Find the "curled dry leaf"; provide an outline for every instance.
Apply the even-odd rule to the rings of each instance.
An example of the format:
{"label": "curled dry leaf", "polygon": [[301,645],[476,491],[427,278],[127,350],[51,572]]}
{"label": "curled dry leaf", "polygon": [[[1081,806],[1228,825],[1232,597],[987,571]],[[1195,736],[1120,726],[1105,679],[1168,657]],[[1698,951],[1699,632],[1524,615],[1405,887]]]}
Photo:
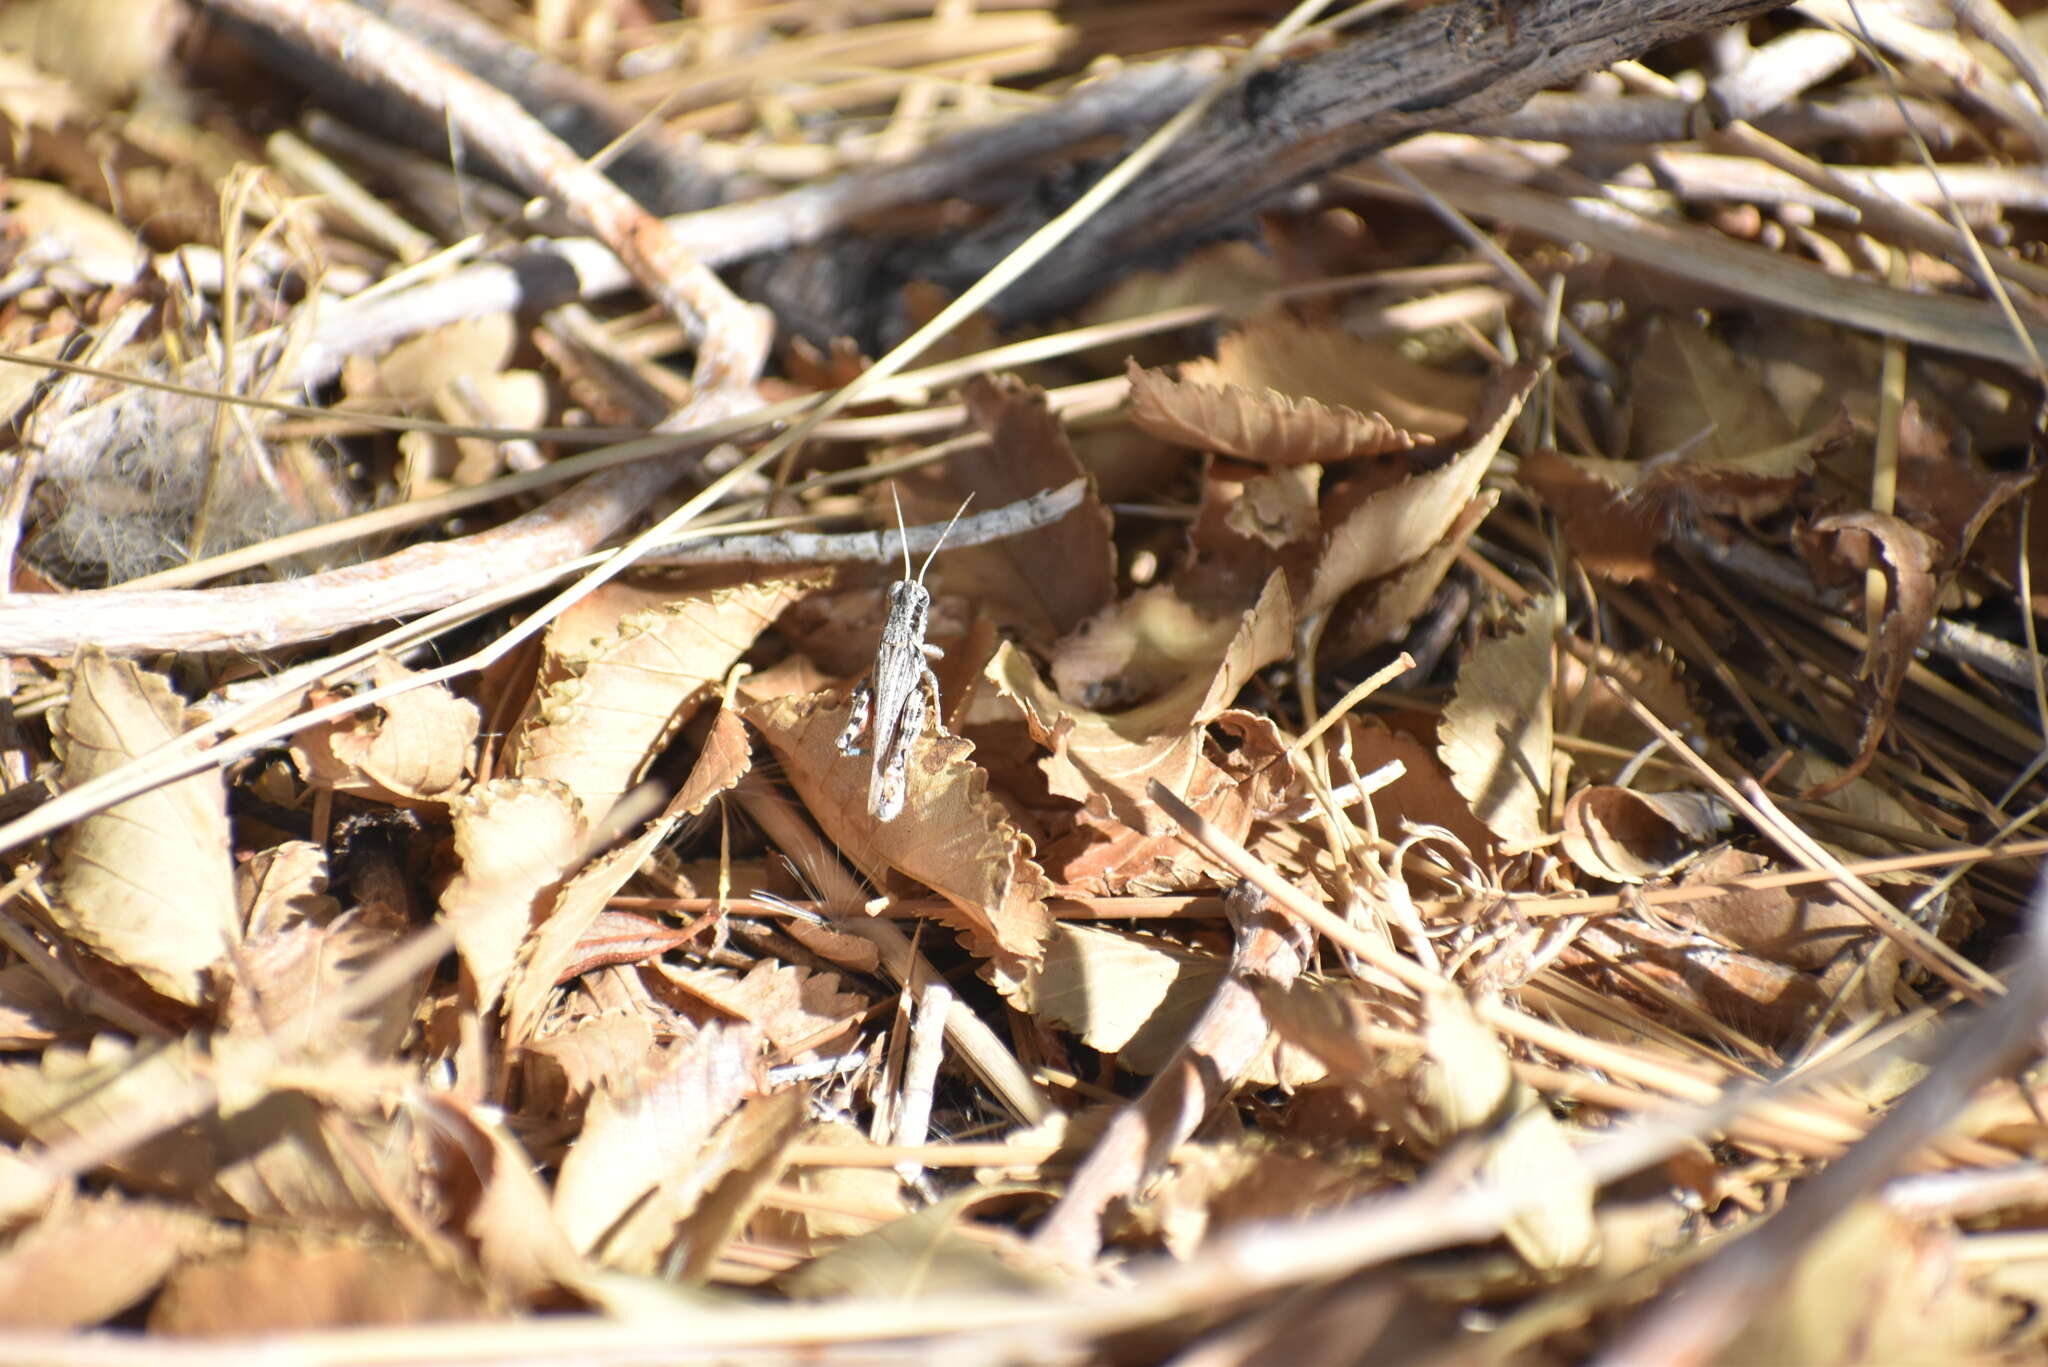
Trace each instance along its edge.
{"label": "curled dry leaf", "polygon": [[836,745],[850,712],[843,694],[823,693],[802,697],[782,697],[744,710],[782,761],[790,783],[823,830],[875,883],[892,868],[938,892],[955,910],[952,923],[985,937],[1009,954],[1035,959],[1052,925],[1044,902],[1051,888],[1035,859],[1032,841],[1014,826],[989,790],[986,772],[972,762],[973,743],[944,733],[929,733],[912,743],[907,769],[907,795],[903,811],[891,821],[879,822],[866,807],[869,772],[866,761],[843,756]]}
{"label": "curled dry leaf", "polygon": [[[1054,752],[1043,764],[1052,791],[1137,830],[1150,829],[1145,786],[1155,778],[1176,793],[1188,792],[1204,747],[1203,727],[1220,717],[1255,671],[1283,656],[1291,646],[1294,615],[1283,575],[1270,576],[1256,604],[1235,621],[1208,621],[1190,613],[1139,610],[1122,627],[1096,632],[1096,646],[1113,635],[1121,637],[1133,651],[1165,658],[1182,655],[1195,667],[1184,669],[1172,689],[1124,713],[1102,713],[1068,702],[1045,683],[1024,653],[1005,643],[988,667],[987,677],[1020,707],[1035,739]],[[1177,637],[1163,640],[1149,630],[1162,624]]]}
{"label": "curled dry leaf", "polygon": [[1840,789],[1862,774],[1872,760],[1895,711],[1910,666],[1939,605],[1940,587],[1932,571],[1936,548],[1932,539],[1901,519],[1865,510],[1823,519],[1814,526],[1815,533],[1836,534],[1851,563],[1869,564],[1873,549],[1887,567],[1889,590],[1884,617],[1870,644],[1866,670],[1858,691],[1864,714],[1858,753],[1842,773],[1804,794],[1811,801]]}
{"label": "curled dry leaf", "polygon": [[1728,827],[1732,819],[1724,806],[1703,793],[1672,792],[1647,794],[1608,785],[1596,785],[1575,791],[1565,804],[1561,847],[1584,872],[1613,882],[1638,883],[1673,872],[1700,852],[1703,843]]}
{"label": "curled dry leaf", "polygon": [[1439,752],[1457,788],[1477,816],[1509,846],[1531,846],[1543,837],[1546,790],[1551,775],[1553,638],[1557,627],[1557,602],[1551,597],[1532,599],[1513,634],[1483,642],[1473,650],[1461,669],[1453,699],[1445,708],[1439,730]]}
{"label": "curled dry leaf", "polygon": [[455,853],[461,868],[440,897],[441,912],[450,924],[459,954],[475,986],[477,1011],[486,1013],[495,1004],[514,967],[516,957],[541,908],[550,905],[565,874],[584,855],[588,829],[580,804],[558,783],[506,779],[484,784],[451,803]]}
{"label": "curled dry leaf", "polygon": [[1268,465],[1320,465],[1358,455],[1372,455],[1413,445],[1414,435],[1400,432],[1382,414],[1367,414],[1269,390],[1253,390],[1235,385],[1208,385],[1170,378],[1161,372],[1143,370],[1133,360],[1127,368],[1132,420],[1142,431],[1182,445]]}
{"label": "curled dry leaf", "polygon": [[[290,750],[301,775],[312,785],[397,806],[441,802],[453,794],[466,779],[481,721],[480,709],[439,683],[402,692],[369,710],[299,732]],[[373,683],[380,688],[400,682],[413,673],[387,657],[374,666]]]}
{"label": "curled dry leaf", "polygon": [[664,1070],[648,1079],[639,1091],[623,1099],[595,1093],[579,1135],[562,1161],[552,1200],[556,1220],[575,1248],[587,1253],[597,1249],[632,1206],[658,1185],[687,1171],[713,1130],[756,1088],[761,1036],[753,1027],[711,1025],[677,1047]]}
{"label": "curled dry leaf", "polygon": [[549,635],[550,667],[560,675],[544,689],[514,734],[512,771],[524,778],[550,779],[565,784],[594,816],[601,816],[632,785],[765,629],[790,605],[823,582],[814,578],[773,580],[691,593],[661,607],[629,613],[606,639],[588,643]]}
{"label": "curled dry leaf", "polygon": [[1354,337],[1336,327],[1304,325],[1282,316],[1251,322],[1223,340],[1214,359],[1183,365],[1178,382],[1131,366],[1132,419],[1143,429],[1171,441],[1266,464],[1319,463],[1406,449],[1420,440],[1447,437],[1464,427],[1479,387],[1474,379],[1410,362],[1391,346]]}
{"label": "curled dry leaf", "polygon": [[[52,911],[61,929],[98,955],[127,968],[161,994],[192,1006],[207,1000],[210,972],[240,937],[223,779],[210,769],[155,789],[73,824],[58,841],[58,899]],[[53,730],[67,788],[79,786],[167,743],[186,729],[185,706],[163,677],[95,651],[82,652]]]}
{"label": "curled dry leaf", "polygon": [[1489,381],[1463,440],[1419,472],[1407,473],[1413,467],[1388,464],[1330,488],[1322,511],[1326,537],[1303,612],[1305,616],[1324,610],[1357,585],[1379,579],[1417,561],[1446,538],[1467,511],[1488,468],[1548,362],[1515,367]]}

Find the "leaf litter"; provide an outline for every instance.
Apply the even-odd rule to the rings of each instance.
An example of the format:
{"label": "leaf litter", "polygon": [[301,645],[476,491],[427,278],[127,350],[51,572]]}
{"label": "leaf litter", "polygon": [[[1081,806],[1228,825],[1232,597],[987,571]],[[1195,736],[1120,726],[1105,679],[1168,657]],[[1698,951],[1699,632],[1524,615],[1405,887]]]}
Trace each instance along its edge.
{"label": "leaf litter", "polygon": [[[1104,168],[1075,160],[1010,209],[975,181],[1031,178],[1161,120],[1138,77],[1196,96],[1225,46],[1280,43],[1224,111],[1248,120],[1306,64],[1370,46],[1408,16],[1353,15],[1298,41],[1211,6],[1135,26],[1114,7],[1028,15],[950,5],[489,12],[462,41],[531,59],[620,144],[607,166],[748,295],[664,256],[567,170],[448,170],[445,127],[368,129],[302,104],[209,16],[269,7],[34,0],[0,17],[0,439],[12,457],[0,1001],[0,1361],[101,1361],[188,1336],[368,1361],[374,1325],[418,1325],[422,1356],[862,1360],[880,1339],[946,1360],[1327,1360],[1331,1323],[1354,1360],[2025,1360],[2048,1322],[2041,1121],[2043,704],[2037,510],[2043,15],[2031,6],[1798,5],[1416,136],[1231,219],[1227,241],[1094,254],[1071,294],[993,296],[985,269]],[[908,749],[902,813],[869,812],[867,768],[836,749],[901,561],[688,561],[691,538],[937,525],[1082,482],[1055,521],[942,551],[929,569],[940,706]],[[579,283],[546,296],[467,234],[522,235],[525,193]],[[547,590],[653,519],[679,547],[561,600]],[[979,134],[1109,107],[1022,159]],[[682,428],[656,479],[618,443]],[[933,318],[952,332],[918,357],[891,343]],[[1558,21],[1539,3],[1485,41]],[[773,233],[739,213],[783,194]]]}

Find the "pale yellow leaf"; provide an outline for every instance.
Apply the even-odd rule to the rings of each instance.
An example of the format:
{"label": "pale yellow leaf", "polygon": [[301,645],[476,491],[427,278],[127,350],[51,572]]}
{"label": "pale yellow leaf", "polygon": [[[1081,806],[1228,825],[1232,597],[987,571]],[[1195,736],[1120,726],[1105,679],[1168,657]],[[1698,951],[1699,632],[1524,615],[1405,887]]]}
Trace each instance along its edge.
{"label": "pale yellow leaf", "polygon": [[1543,836],[1547,784],[1551,775],[1553,639],[1557,623],[1557,603],[1551,597],[1532,599],[1513,634],[1484,641],[1472,650],[1459,672],[1455,695],[1445,708],[1439,730],[1439,752],[1457,788],[1477,816],[1509,846],[1533,844]]}
{"label": "pale yellow leaf", "polygon": [[1323,513],[1326,538],[1303,612],[1313,613],[1331,605],[1354,586],[1381,578],[1418,560],[1443,542],[1467,511],[1482,479],[1546,365],[1519,366],[1490,382],[1465,438],[1424,470],[1401,477],[1388,470],[1361,476],[1329,490]]}
{"label": "pale yellow leaf", "polygon": [[593,1096],[581,1133],[562,1160],[552,1203],[556,1220],[574,1247],[587,1253],[597,1248],[634,1203],[663,1183],[685,1173],[714,1129],[755,1089],[762,1036],[753,1027],[711,1025],[677,1047],[665,1071],[647,1080],[641,1091],[621,1100],[600,1092]]}
{"label": "pale yellow leaf", "polygon": [[1591,1266],[1600,1256],[1600,1233],[1594,1214],[1596,1184],[1562,1127],[1539,1098],[1529,1097],[1524,1108],[1492,1139],[1480,1169],[1484,1177],[1527,1199],[1503,1224],[1503,1234],[1527,1263],[1539,1272],[1554,1273]]}
{"label": "pale yellow leaf", "polygon": [[1022,1245],[1008,1245],[1008,1257],[984,1239],[970,1238],[961,1227],[970,1208],[1001,1194],[971,1187],[852,1239],[780,1279],[783,1291],[798,1298],[881,1297],[892,1299],[1031,1293],[1047,1294],[1064,1282],[1051,1267],[1036,1264]]}
{"label": "pale yellow leaf", "polygon": [[550,905],[566,873],[584,852],[588,829],[579,803],[558,783],[505,779],[478,787],[451,803],[455,852],[461,870],[444,890],[439,905],[453,932],[459,954],[475,985],[478,1011],[488,1011],[499,997],[540,908]]}
{"label": "pale yellow leaf", "polygon": [[[439,683],[407,690],[383,701],[373,712],[365,710],[338,721],[304,729],[293,739],[292,756],[302,775],[313,785],[397,805],[435,803],[449,798],[466,780],[482,718],[477,706]],[[377,687],[395,685],[413,673],[389,658],[379,660],[372,672]]]}
{"label": "pale yellow leaf", "polygon": [[[211,971],[240,935],[224,788],[219,772],[208,769],[117,805],[74,824],[59,840],[59,900],[53,909],[61,928],[95,953],[130,969],[158,992],[191,1005],[207,1000]],[[185,729],[185,707],[163,677],[88,649],[78,660],[65,705],[54,726],[66,788],[77,787],[169,742]]]}
{"label": "pale yellow leaf", "polygon": [[1983,1274],[1999,1264],[1969,1256],[1965,1238],[1948,1220],[1918,1221],[1871,1202],[1854,1207],[1817,1239],[1716,1360],[1731,1367],[1746,1363],[1826,1363],[1838,1367],[1940,1367],[1963,1362],[2013,1360],[2006,1340],[2026,1310],[1982,1283]]}
{"label": "pale yellow leaf", "polygon": [[1506,1114],[1515,1094],[1515,1080],[1507,1051],[1493,1030],[1482,1022],[1461,994],[1446,989],[1427,1000],[1423,1037],[1430,1061],[1422,1076],[1424,1099],[1444,1141],[1492,1126]]}
{"label": "pale yellow leaf", "polygon": [[552,665],[566,674],[547,685],[514,735],[512,769],[522,777],[551,779],[565,784],[594,816],[601,816],[630,787],[783,609],[815,588],[819,581],[784,579],[689,593],[661,607],[627,615],[609,637],[593,643],[549,635]]}

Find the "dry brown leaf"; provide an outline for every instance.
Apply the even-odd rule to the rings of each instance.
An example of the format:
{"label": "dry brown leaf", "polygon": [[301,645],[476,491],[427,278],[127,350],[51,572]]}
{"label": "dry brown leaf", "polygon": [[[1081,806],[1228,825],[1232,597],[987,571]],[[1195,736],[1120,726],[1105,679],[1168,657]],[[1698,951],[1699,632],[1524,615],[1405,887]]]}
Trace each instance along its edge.
{"label": "dry brown leaf", "polygon": [[1475,532],[1498,504],[1500,494],[1493,490],[1482,490],[1474,497],[1438,543],[1409,564],[1371,586],[1346,596],[1337,607],[1337,614],[1323,636],[1324,660],[1355,658],[1379,646],[1403,639],[1414,620],[1430,605],[1444,579]]}
{"label": "dry brown leaf", "polygon": [[1351,716],[1345,719],[1332,747],[1333,754],[1348,757],[1349,767],[1362,777],[1393,763],[1402,765],[1402,775],[1376,789],[1369,799],[1381,833],[1397,838],[1414,827],[1430,826],[1448,832],[1475,860],[1490,858],[1497,845],[1493,833],[1473,813],[1470,805],[1456,787],[1435,748],[1412,734],[1390,729],[1380,722]]}
{"label": "dry brown leaf", "polygon": [[647,1193],[689,1170],[710,1134],[756,1088],[761,1035],[751,1027],[710,1025],[677,1047],[666,1068],[628,1098],[614,1098],[601,1092],[594,1095],[581,1132],[561,1163],[552,1201],[555,1218],[573,1246],[586,1253],[600,1248],[623,1216]]}
{"label": "dry brown leaf", "polygon": [[1546,790],[1551,776],[1553,639],[1557,626],[1557,602],[1550,597],[1531,599],[1513,634],[1483,642],[1472,651],[1459,673],[1455,696],[1445,707],[1439,730],[1439,753],[1456,786],[1478,817],[1508,846],[1529,846],[1545,835]]}
{"label": "dry brown leaf", "polygon": [[172,1275],[150,1315],[151,1332],[177,1336],[220,1336],[430,1323],[483,1317],[487,1303],[419,1252],[391,1245],[334,1244],[301,1248],[270,1237],[234,1254],[182,1268]]}
{"label": "dry brown leaf", "polygon": [[344,393],[352,400],[392,399],[414,412],[424,412],[438,391],[458,378],[494,376],[509,363],[518,338],[518,324],[510,313],[492,312],[436,327],[402,341],[374,360],[358,357],[344,370]]}
{"label": "dry brown leaf", "polygon": [[[223,780],[217,771],[209,770],[160,787],[76,823],[58,840],[60,899],[52,911],[63,930],[102,957],[130,969],[160,994],[196,1006],[210,995],[209,974],[240,936]],[[66,788],[77,787],[173,740],[186,728],[185,707],[164,678],[92,650],[81,654],[54,730]]]}
{"label": "dry brown leaf", "polygon": [[1519,470],[1520,481],[1537,495],[1562,527],[1573,554],[1591,573],[1623,584],[1662,578],[1655,554],[1667,538],[1667,509],[1655,500],[1631,498],[1625,487],[1593,471],[1587,464],[1546,448],[1523,458]]}
{"label": "dry brown leaf", "polygon": [[1706,463],[1728,464],[1792,442],[1797,435],[1762,382],[1723,343],[1696,325],[1667,317],[1656,318],[1632,368],[1630,452],[1638,461],[1680,455]]}
{"label": "dry brown leaf", "polygon": [[1094,1050],[1116,1056],[1121,1066],[1151,1074],[1173,1054],[1221,979],[1228,964],[1217,955],[1162,937],[1079,923],[1060,923],[1047,943],[1044,957],[1019,980],[996,979],[1013,1007],[1067,1028]]}
{"label": "dry brown leaf", "polygon": [[309,841],[290,841],[257,851],[236,866],[238,904],[247,935],[252,941],[308,921],[325,924],[340,912],[340,905],[328,892],[328,867],[325,847]]}
{"label": "dry brown leaf", "polygon": [[647,1011],[611,1011],[579,1020],[530,1041],[524,1047],[527,1054],[545,1059],[560,1072],[560,1092],[564,1101],[582,1102],[595,1090],[601,1089],[619,1096],[636,1092],[664,1058],[656,1045],[653,1023]]}
{"label": "dry brown leaf", "polygon": [[1515,367],[1489,382],[1463,441],[1419,473],[1403,474],[1408,467],[1396,465],[1334,485],[1326,495],[1323,516],[1326,538],[1303,613],[1307,615],[1326,609],[1356,585],[1373,581],[1416,562],[1445,540],[1467,511],[1482,479],[1536,382],[1547,368],[1547,363]]}
{"label": "dry brown leaf", "polygon": [[93,1016],[67,1005],[61,992],[25,963],[16,963],[0,969],[0,1052],[29,1051],[60,1041],[84,1041],[98,1032],[104,1025]]}
{"label": "dry brown leaf", "polygon": [[951,923],[987,938],[1006,953],[1034,959],[1052,926],[1045,902],[1051,887],[1034,858],[1033,842],[1013,825],[999,802],[989,793],[986,773],[972,761],[973,743],[947,734],[926,734],[910,748],[905,809],[891,822],[879,822],[867,809],[868,765],[840,754],[836,744],[850,714],[845,698],[833,692],[799,698],[783,697],[744,710],[782,761],[792,786],[826,834],[876,883],[892,868],[938,892],[956,910]]}
{"label": "dry brown leaf", "polygon": [[462,1229],[474,1242],[475,1259],[489,1288],[515,1305],[587,1284],[589,1269],[559,1228],[532,1158],[506,1130],[497,1108],[477,1106],[445,1091],[413,1101],[430,1123],[422,1126],[446,1199],[450,1200],[449,1227]]}
{"label": "dry brown leaf", "polygon": [[818,587],[817,579],[783,579],[691,593],[658,608],[629,614],[611,636],[593,643],[550,634],[551,667],[563,673],[547,686],[515,733],[513,772],[523,777],[551,779],[566,784],[594,816],[601,816],[635,782],[759,636],[790,604]]}
{"label": "dry brown leaf", "polygon": [[[1112,518],[1091,486],[1080,506],[1054,524],[1019,535],[946,553],[938,570],[947,592],[965,596],[981,611],[1037,646],[1046,647],[1115,600],[1117,557],[1111,538]],[[1049,410],[1043,392],[1009,377],[978,377],[967,383],[963,396],[972,419],[991,438],[986,448],[959,453],[945,463],[946,481],[914,483],[916,516],[949,516],[970,489],[975,495],[974,507],[999,507],[1087,475],[1069,444],[1063,423]],[[953,504],[940,512],[937,501]]]}
{"label": "dry brown leaf", "polygon": [[[474,744],[481,726],[481,713],[474,703],[455,697],[444,683],[411,689],[383,701],[376,709],[299,731],[290,750],[300,773],[309,784],[397,806],[444,802],[464,783],[471,768]],[[395,661],[384,657],[373,667],[373,683],[380,688],[399,683],[413,674]]]}
{"label": "dry brown leaf", "polygon": [[1420,439],[1447,437],[1463,428],[1479,396],[1477,380],[1411,362],[1385,343],[1360,339],[1333,327],[1304,325],[1282,316],[1250,322],[1223,340],[1214,360],[1183,365],[1179,383],[1132,369],[1132,414],[1138,425],[1171,441],[1265,463],[1315,463],[1405,449]]}
{"label": "dry brown leaf", "polygon": [[[362,970],[409,935],[411,927],[399,920],[361,914],[296,923],[247,940],[236,957],[237,974],[220,1019],[223,1032],[268,1038],[290,1052],[316,1054],[351,1053],[373,1061],[394,1057],[412,1019],[418,989],[388,993],[374,1006],[338,1022],[313,1027],[309,1013],[348,986]],[[414,981],[421,987],[432,969],[426,969]]]}
{"label": "dry brown leaf", "polygon": [[[338,1156],[322,1124],[320,1106],[302,1092],[270,1091],[262,1078],[235,1077],[235,1059],[210,1052],[194,1037],[145,1050],[103,1035],[86,1050],[50,1048],[36,1061],[0,1064],[0,1120],[44,1146],[162,1112],[188,1092],[201,1071],[216,1080],[224,1094],[250,1097],[253,1105],[217,1111],[177,1126],[109,1161],[108,1170],[141,1190],[196,1199],[206,1208],[242,1218],[320,1220],[344,1228],[382,1222],[387,1209],[353,1162]],[[374,1154],[382,1181],[401,1183],[410,1172],[408,1157],[386,1129],[357,1151]]]}
{"label": "dry brown leaf", "polygon": [[[1292,644],[1293,614],[1283,575],[1271,575],[1257,603],[1235,622],[1205,622],[1184,613],[1145,611],[1129,640],[1134,649],[1148,649],[1156,638],[1143,634],[1146,622],[1165,621],[1176,634],[1189,631],[1215,651],[1182,673],[1173,689],[1131,710],[1110,714],[1069,703],[1047,686],[1024,654],[1005,642],[989,665],[985,675],[1020,707],[1035,739],[1054,753],[1043,764],[1052,791],[1139,831],[1151,829],[1145,786],[1155,778],[1177,794],[1190,791],[1205,749],[1204,726],[1220,717],[1255,671],[1283,656]],[[1098,646],[1110,633],[1097,633]]]}
{"label": "dry brown leaf", "polygon": [[112,1193],[65,1202],[16,1236],[0,1256],[0,1327],[9,1330],[83,1328],[103,1323],[143,1299],[186,1257],[227,1243],[228,1231],[196,1211],[155,1202],[132,1201]]}
{"label": "dry brown leaf", "polygon": [[579,944],[611,898],[635,875],[681,820],[702,811],[719,794],[735,786],[751,767],[751,745],[743,724],[733,710],[723,707],[713,722],[692,773],[662,812],[637,838],[591,862],[564,886],[539,929],[522,944],[514,974],[507,986],[504,1037],[507,1047],[518,1047],[530,1038],[565,971],[577,958]]}
{"label": "dry brown leaf", "polygon": [[1641,793],[1605,784],[1580,789],[1567,800],[1563,815],[1562,849],[1585,873],[1614,882],[1635,883],[1670,874],[1701,851],[1701,844],[1731,824],[1726,808],[1702,793]]}
{"label": "dry brown leaf", "polygon": [[126,224],[56,184],[11,176],[0,193],[0,210],[4,210],[10,238],[25,244],[22,255],[27,261],[62,267],[91,287],[131,285],[147,264],[148,254]]}
{"label": "dry brown leaf", "polygon": [[[1153,895],[1215,884],[1229,872],[1179,836],[1177,827],[1159,821],[1150,829],[1133,829],[1116,818],[1085,807],[1072,815],[1073,831],[1050,844],[1040,860],[1065,888],[1102,895]],[[1203,735],[1203,748],[1179,796],[1200,815],[1234,839],[1245,839],[1255,821],[1273,818],[1297,796],[1301,777],[1286,742],[1269,717],[1231,708],[1218,715],[1210,725],[1236,742],[1234,746],[1219,744],[1213,735]]]}
{"label": "dry brown leaf", "polygon": [[522,945],[543,907],[551,905],[567,871],[584,855],[589,828],[579,803],[562,785],[533,780],[500,779],[476,788],[451,803],[455,854],[462,868],[442,893],[439,905],[453,932],[458,951],[475,986],[477,1011],[487,1013],[505,987]]}
{"label": "dry brown leaf", "polygon": [[792,965],[764,961],[757,963],[742,976],[728,969],[669,964],[656,965],[663,977],[689,995],[712,1006],[725,1015],[757,1026],[775,1050],[786,1052],[827,1038],[836,1027],[847,1027],[865,1014],[869,1004],[865,997],[843,991],[843,980],[836,973],[818,972]]}
{"label": "dry brown leaf", "polygon": [[1218,381],[1256,389],[1260,387],[1366,413],[1381,414],[1401,432],[1442,440],[1461,432],[1482,404],[1483,379],[1410,360],[1396,347],[1384,341],[1356,337],[1335,326],[1301,323],[1285,316],[1270,316],[1247,323],[1220,342],[1213,361],[1193,363],[1193,374],[1182,377],[1200,383]]}
{"label": "dry brown leaf", "polygon": [[[1575,737],[1602,742],[1631,754],[1649,743],[1655,736],[1627,705],[1629,699],[1638,702],[1672,729],[1691,736],[1712,734],[1707,720],[1691,698],[1676,662],[1667,655],[1640,651],[1624,653],[1606,645],[1593,646],[1598,668],[1592,668],[1577,650],[1559,652],[1556,662],[1556,716],[1571,720]],[[1636,787],[1653,790],[1687,781],[1683,776],[1666,778],[1654,766],[1640,775]]]}

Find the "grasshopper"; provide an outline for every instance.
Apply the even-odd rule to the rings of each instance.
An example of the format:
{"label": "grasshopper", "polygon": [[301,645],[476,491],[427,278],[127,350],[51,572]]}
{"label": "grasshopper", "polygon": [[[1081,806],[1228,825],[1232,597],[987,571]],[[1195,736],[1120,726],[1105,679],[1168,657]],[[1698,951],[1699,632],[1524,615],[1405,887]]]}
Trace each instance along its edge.
{"label": "grasshopper", "polygon": [[[938,681],[928,661],[944,656],[940,648],[925,641],[931,598],[923,578],[946,536],[945,531],[913,578],[906,539],[903,546],[905,576],[889,588],[889,610],[873,666],[854,688],[849,723],[836,741],[840,753],[853,758],[872,752],[867,808],[878,821],[890,821],[900,813],[905,801],[907,768],[911,745],[923,732],[927,719],[938,712]],[[967,505],[965,501],[944,530],[948,533]],[[896,498],[899,533],[904,529],[899,497]],[[871,732],[868,748],[861,745],[863,735]]]}

